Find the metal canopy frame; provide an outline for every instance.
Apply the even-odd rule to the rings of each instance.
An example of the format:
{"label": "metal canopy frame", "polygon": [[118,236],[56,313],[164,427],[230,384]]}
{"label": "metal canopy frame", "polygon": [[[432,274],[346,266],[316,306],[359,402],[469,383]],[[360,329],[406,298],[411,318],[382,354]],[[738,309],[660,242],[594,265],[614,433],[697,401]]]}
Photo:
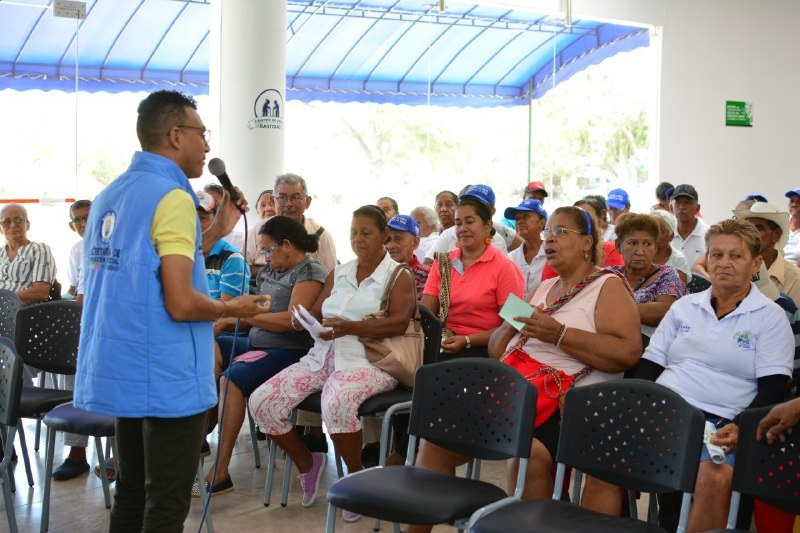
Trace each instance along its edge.
{"label": "metal canopy frame", "polygon": [[[449,0],[446,12],[439,12],[422,0],[287,0],[286,99],[473,106],[501,106],[528,105],[531,99],[542,97],[553,85],[553,75],[559,83],[581,70],[614,54],[649,45],[649,29],[576,19],[567,27],[547,14]],[[74,91],[99,92],[141,91],[175,86],[194,94],[208,93],[210,5],[206,0],[87,0],[87,17],[80,21],[52,17],[51,0],[0,0],[0,88]],[[81,53],[76,67],[76,49]]]}

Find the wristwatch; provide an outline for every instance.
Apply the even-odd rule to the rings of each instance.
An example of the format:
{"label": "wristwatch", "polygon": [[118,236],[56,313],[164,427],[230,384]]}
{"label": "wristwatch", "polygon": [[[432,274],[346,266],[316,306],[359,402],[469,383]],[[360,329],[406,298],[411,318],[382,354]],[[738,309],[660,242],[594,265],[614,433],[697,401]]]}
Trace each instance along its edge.
{"label": "wristwatch", "polygon": [[471,342],[469,337],[465,335],[464,337],[465,339],[465,349],[470,349],[471,347]]}

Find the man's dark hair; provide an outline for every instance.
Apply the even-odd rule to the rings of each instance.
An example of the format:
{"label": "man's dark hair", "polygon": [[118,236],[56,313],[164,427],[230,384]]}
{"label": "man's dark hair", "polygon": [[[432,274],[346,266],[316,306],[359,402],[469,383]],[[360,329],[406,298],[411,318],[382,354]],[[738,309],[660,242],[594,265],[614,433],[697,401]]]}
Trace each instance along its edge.
{"label": "man's dark hair", "polygon": [[388,200],[392,206],[395,212],[399,213],[399,209],[397,201],[390,197],[382,197],[378,199],[379,203],[382,200]]}
{"label": "man's dark hair", "polygon": [[662,201],[668,201],[667,194],[668,191],[673,188],[672,184],[668,182],[661,182],[656,188],[655,192],[657,200]]}
{"label": "man's dark hair", "polygon": [[78,209],[85,207],[90,207],[92,203],[90,200],[85,199],[81,199],[76,201],[72,203],[69,209],[70,216]]}
{"label": "man's dark hair", "polygon": [[221,185],[213,183],[209,183],[204,186],[203,190],[208,193],[212,193],[212,192],[220,195],[221,196],[223,195],[224,191],[223,187]]}
{"label": "man's dark hair", "polygon": [[152,93],[139,103],[136,131],[142,150],[151,151],[157,146],[162,136],[166,135],[175,126],[185,123],[187,119],[185,107],[197,108],[197,104],[193,97],[177,91],[161,90]]}

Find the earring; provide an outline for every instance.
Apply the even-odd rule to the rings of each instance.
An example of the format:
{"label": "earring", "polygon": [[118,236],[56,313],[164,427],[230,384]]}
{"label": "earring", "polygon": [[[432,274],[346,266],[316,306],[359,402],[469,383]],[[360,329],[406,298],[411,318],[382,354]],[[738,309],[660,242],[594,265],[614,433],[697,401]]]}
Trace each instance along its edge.
{"label": "earring", "polygon": [[491,244],[492,240],[490,237],[486,237],[484,241],[486,245],[487,245]]}
{"label": "earring", "polygon": [[589,261],[589,255],[588,251],[584,253],[584,261]]}

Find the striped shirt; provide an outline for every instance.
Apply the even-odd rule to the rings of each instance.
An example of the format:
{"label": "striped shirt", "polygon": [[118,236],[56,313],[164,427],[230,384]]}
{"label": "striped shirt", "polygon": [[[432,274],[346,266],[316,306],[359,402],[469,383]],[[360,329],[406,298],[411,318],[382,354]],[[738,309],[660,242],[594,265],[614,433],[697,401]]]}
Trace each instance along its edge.
{"label": "striped shirt", "polygon": [[4,289],[17,292],[30,288],[34,282],[44,282],[52,284],[56,277],[56,265],[49,246],[43,243],[32,242],[19,248],[16,256],[13,261],[9,261],[7,245],[0,248],[0,289]]}

